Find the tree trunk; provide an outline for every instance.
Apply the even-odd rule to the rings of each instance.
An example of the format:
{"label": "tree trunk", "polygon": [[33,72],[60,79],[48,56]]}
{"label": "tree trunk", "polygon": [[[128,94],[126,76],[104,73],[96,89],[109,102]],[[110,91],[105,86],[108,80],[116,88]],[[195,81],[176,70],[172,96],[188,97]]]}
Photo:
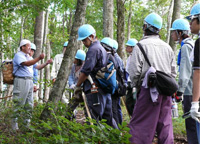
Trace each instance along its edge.
{"label": "tree trunk", "polygon": [[[71,67],[74,57],[75,53],[78,49],[77,44],[77,33],[78,29],[83,23],[84,18],[85,16],[88,0],[77,0],[77,6],[75,14],[74,22],[73,23],[71,33],[69,38],[69,42],[66,50],[64,56],[57,78],[50,93],[49,100],[40,117],[42,120],[46,120],[51,117],[51,112],[49,108],[51,105],[49,104],[54,103],[56,106],[60,100],[61,100],[63,92],[64,92],[67,81],[70,71]],[[57,109],[58,108],[54,108],[55,113]]]}
{"label": "tree trunk", "polygon": [[20,36],[19,45],[20,43],[23,38],[23,28],[25,19],[22,15],[21,19],[21,23]]}
{"label": "tree trunk", "polygon": [[43,31],[44,27],[44,11],[40,12],[39,13],[39,14],[36,18],[35,22],[34,37],[34,44],[35,44],[37,49],[36,50],[33,57],[35,58],[39,56],[42,51],[43,38],[43,34],[44,30]]}
{"label": "tree trunk", "polygon": [[[50,65],[47,65],[45,68],[45,82],[46,80],[45,87],[44,95],[44,99],[46,102],[49,98],[50,86],[49,88],[48,83],[50,79]],[[47,59],[50,59],[50,42],[48,38],[47,37],[46,50],[46,55]]]}
{"label": "tree trunk", "polygon": [[[3,76],[1,70],[3,69],[0,69],[0,98],[4,97],[3,96]],[[0,62],[2,63],[4,60],[4,53],[2,52],[0,52]],[[3,34],[2,37],[3,39]],[[0,101],[1,103],[1,99]]]}
{"label": "tree trunk", "polygon": [[117,35],[118,47],[118,51],[117,51],[119,55],[123,60],[124,62],[125,60],[125,50],[124,46],[125,44],[125,32],[124,34],[125,30],[125,9],[123,0],[117,0],[117,18],[118,16],[117,23]]}
{"label": "tree trunk", "polygon": [[63,25],[63,37],[65,37],[65,11],[63,14],[63,20],[62,23],[63,21],[62,27]]}
{"label": "tree trunk", "polygon": [[103,35],[104,37],[108,37],[113,38],[113,0],[103,0]]}
{"label": "tree trunk", "polygon": [[[42,51],[43,38],[44,26],[44,11],[40,12],[39,11],[39,15],[36,18],[35,24],[34,35],[34,43],[36,46],[36,50],[33,57],[35,58],[39,56]],[[41,99],[43,99],[43,85],[41,82],[39,85],[38,97]],[[43,70],[41,70],[38,72],[39,76],[39,80],[42,80],[44,75],[44,74]],[[40,61],[39,64],[43,63],[44,61],[44,59]]]}
{"label": "tree trunk", "polygon": [[167,37],[166,41],[169,45],[170,35],[170,29],[169,31],[172,21],[171,23],[172,19],[172,16],[174,4],[174,0],[171,0],[171,4],[170,4],[168,16],[167,29]]}
{"label": "tree trunk", "polygon": [[[45,25],[43,26],[45,26],[44,31],[44,43],[46,56],[46,60],[50,59],[50,44],[49,40],[47,36],[49,32],[48,27],[48,23],[49,13],[50,12],[46,11],[45,21]],[[50,79],[50,65],[47,65],[45,68],[45,83],[44,87],[45,85],[44,94],[44,101],[47,101],[49,97],[50,86],[49,88],[48,83],[48,82]]]}
{"label": "tree trunk", "polygon": [[71,7],[70,9],[69,20],[67,24],[67,28],[68,34],[70,34],[72,25],[72,21],[73,13]]}
{"label": "tree trunk", "polygon": [[[181,0],[174,0],[173,14],[172,17],[172,24],[176,19],[180,18],[181,3]],[[173,51],[176,51],[176,45],[172,38],[170,37],[169,45],[172,47]]]}
{"label": "tree trunk", "polygon": [[131,23],[132,13],[132,0],[130,0],[129,7],[129,11],[128,20],[127,33],[127,40],[130,39],[131,32],[130,34],[131,27]]}

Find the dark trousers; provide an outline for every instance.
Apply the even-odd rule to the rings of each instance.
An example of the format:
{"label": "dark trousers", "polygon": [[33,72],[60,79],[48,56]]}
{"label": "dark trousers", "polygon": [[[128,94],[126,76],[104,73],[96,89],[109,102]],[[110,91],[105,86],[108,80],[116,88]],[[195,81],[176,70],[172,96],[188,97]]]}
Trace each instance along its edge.
{"label": "dark trousers", "polygon": [[[196,122],[195,120],[191,118],[187,118],[186,120],[185,118],[185,123],[187,135],[188,144],[198,144],[198,141],[196,127]],[[184,113],[185,113],[190,111],[192,99],[192,95],[184,95],[184,99],[183,103],[184,107]]]}
{"label": "dark trousers", "polygon": [[133,95],[132,88],[128,88],[127,91],[128,91],[126,97],[126,102],[125,102],[129,115],[132,116],[133,111],[136,101],[137,100],[133,98]]}
{"label": "dark trousers", "polygon": [[[111,94],[110,94],[103,92],[103,90],[99,88],[98,91],[98,93],[86,93],[86,96],[88,105],[92,118],[98,120],[106,119],[107,120],[106,123],[114,128],[118,128],[118,127],[114,119],[113,120],[112,105]],[[99,104],[97,105],[93,105],[97,103],[98,100]]]}
{"label": "dark trousers", "polygon": [[111,96],[112,100],[112,107],[113,117],[115,120],[117,124],[118,126],[118,124],[122,124],[122,113],[120,103],[120,98],[116,93]]}

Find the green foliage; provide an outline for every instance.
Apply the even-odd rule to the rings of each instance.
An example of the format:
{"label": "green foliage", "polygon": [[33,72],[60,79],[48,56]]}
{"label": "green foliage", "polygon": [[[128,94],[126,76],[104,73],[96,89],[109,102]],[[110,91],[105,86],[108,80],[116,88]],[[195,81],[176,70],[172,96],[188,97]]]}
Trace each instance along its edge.
{"label": "green foliage", "polygon": [[[109,143],[129,143],[130,134],[129,133],[129,128],[127,127],[127,123],[123,122],[124,123],[120,126],[120,130],[114,129],[106,124],[104,119],[98,123],[94,120],[88,120],[86,124],[81,124],[74,121],[70,121],[64,117],[65,111],[65,104],[58,104],[58,111],[54,113],[53,109],[54,108],[50,109],[52,113],[52,119],[48,119],[48,121],[41,121],[39,118],[41,113],[44,108],[44,105],[38,104],[34,109],[33,117],[31,123],[30,129],[22,129],[22,125],[21,121],[24,121],[19,119],[20,130],[16,133],[11,130],[10,121],[10,117],[5,117],[5,115],[11,115],[12,112],[11,109],[6,109],[1,106],[0,121],[0,127],[2,132],[3,132],[0,136],[0,143],[12,143],[16,144],[21,143],[34,143],[32,144],[40,143],[44,144],[49,143],[55,144],[56,143],[71,143],[75,144],[82,143],[100,143],[104,144]],[[89,121],[93,123],[93,125],[88,125]],[[56,107],[53,104],[52,107]]]}
{"label": "green foliage", "polygon": [[174,135],[183,136],[181,137],[186,137],[186,136],[185,121],[186,120],[181,117],[183,114],[182,104],[180,103],[178,103],[178,107],[179,117],[177,118],[173,118],[173,127]]}

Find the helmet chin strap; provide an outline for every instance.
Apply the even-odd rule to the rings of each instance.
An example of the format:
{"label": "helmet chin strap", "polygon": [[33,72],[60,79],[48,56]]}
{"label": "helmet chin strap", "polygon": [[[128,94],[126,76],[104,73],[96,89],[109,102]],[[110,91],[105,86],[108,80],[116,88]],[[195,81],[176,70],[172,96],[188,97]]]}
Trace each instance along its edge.
{"label": "helmet chin strap", "polygon": [[95,37],[93,39],[90,37],[87,38],[91,41],[92,44],[94,42],[96,38],[96,34],[91,34]]}

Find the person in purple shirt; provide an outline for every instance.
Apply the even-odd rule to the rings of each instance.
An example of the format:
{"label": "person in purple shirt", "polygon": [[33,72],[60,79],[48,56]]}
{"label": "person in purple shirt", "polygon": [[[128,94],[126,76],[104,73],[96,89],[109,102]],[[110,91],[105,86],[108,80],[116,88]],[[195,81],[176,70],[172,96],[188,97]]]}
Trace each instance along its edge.
{"label": "person in purple shirt", "polygon": [[[86,96],[91,115],[93,119],[100,120],[105,119],[107,120],[107,124],[114,127],[115,128],[117,128],[117,126],[112,114],[112,105],[111,94],[104,92],[104,91],[100,86],[95,76],[98,70],[99,70],[107,64],[106,57],[107,59],[107,54],[106,50],[102,47],[100,43],[97,39],[96,36],[96,32],[94,28],[90,25],[88,24],[84,24],[79,28],[78,33],[78,40],[81,40],[86,47],[88,48],[88,50],[86,54],[86,59],[82,69],[76,86],[74,90],[75,97],[80,97],[82,92],[81,89],[81,85],[83,82],[83,90]],[[98,92],[94,93],[91,92],[91,90],[92,86],[90,81],[88,80],[88,76],[92,76],[91,77],[93,81],[97,88],[98,86]]]}

